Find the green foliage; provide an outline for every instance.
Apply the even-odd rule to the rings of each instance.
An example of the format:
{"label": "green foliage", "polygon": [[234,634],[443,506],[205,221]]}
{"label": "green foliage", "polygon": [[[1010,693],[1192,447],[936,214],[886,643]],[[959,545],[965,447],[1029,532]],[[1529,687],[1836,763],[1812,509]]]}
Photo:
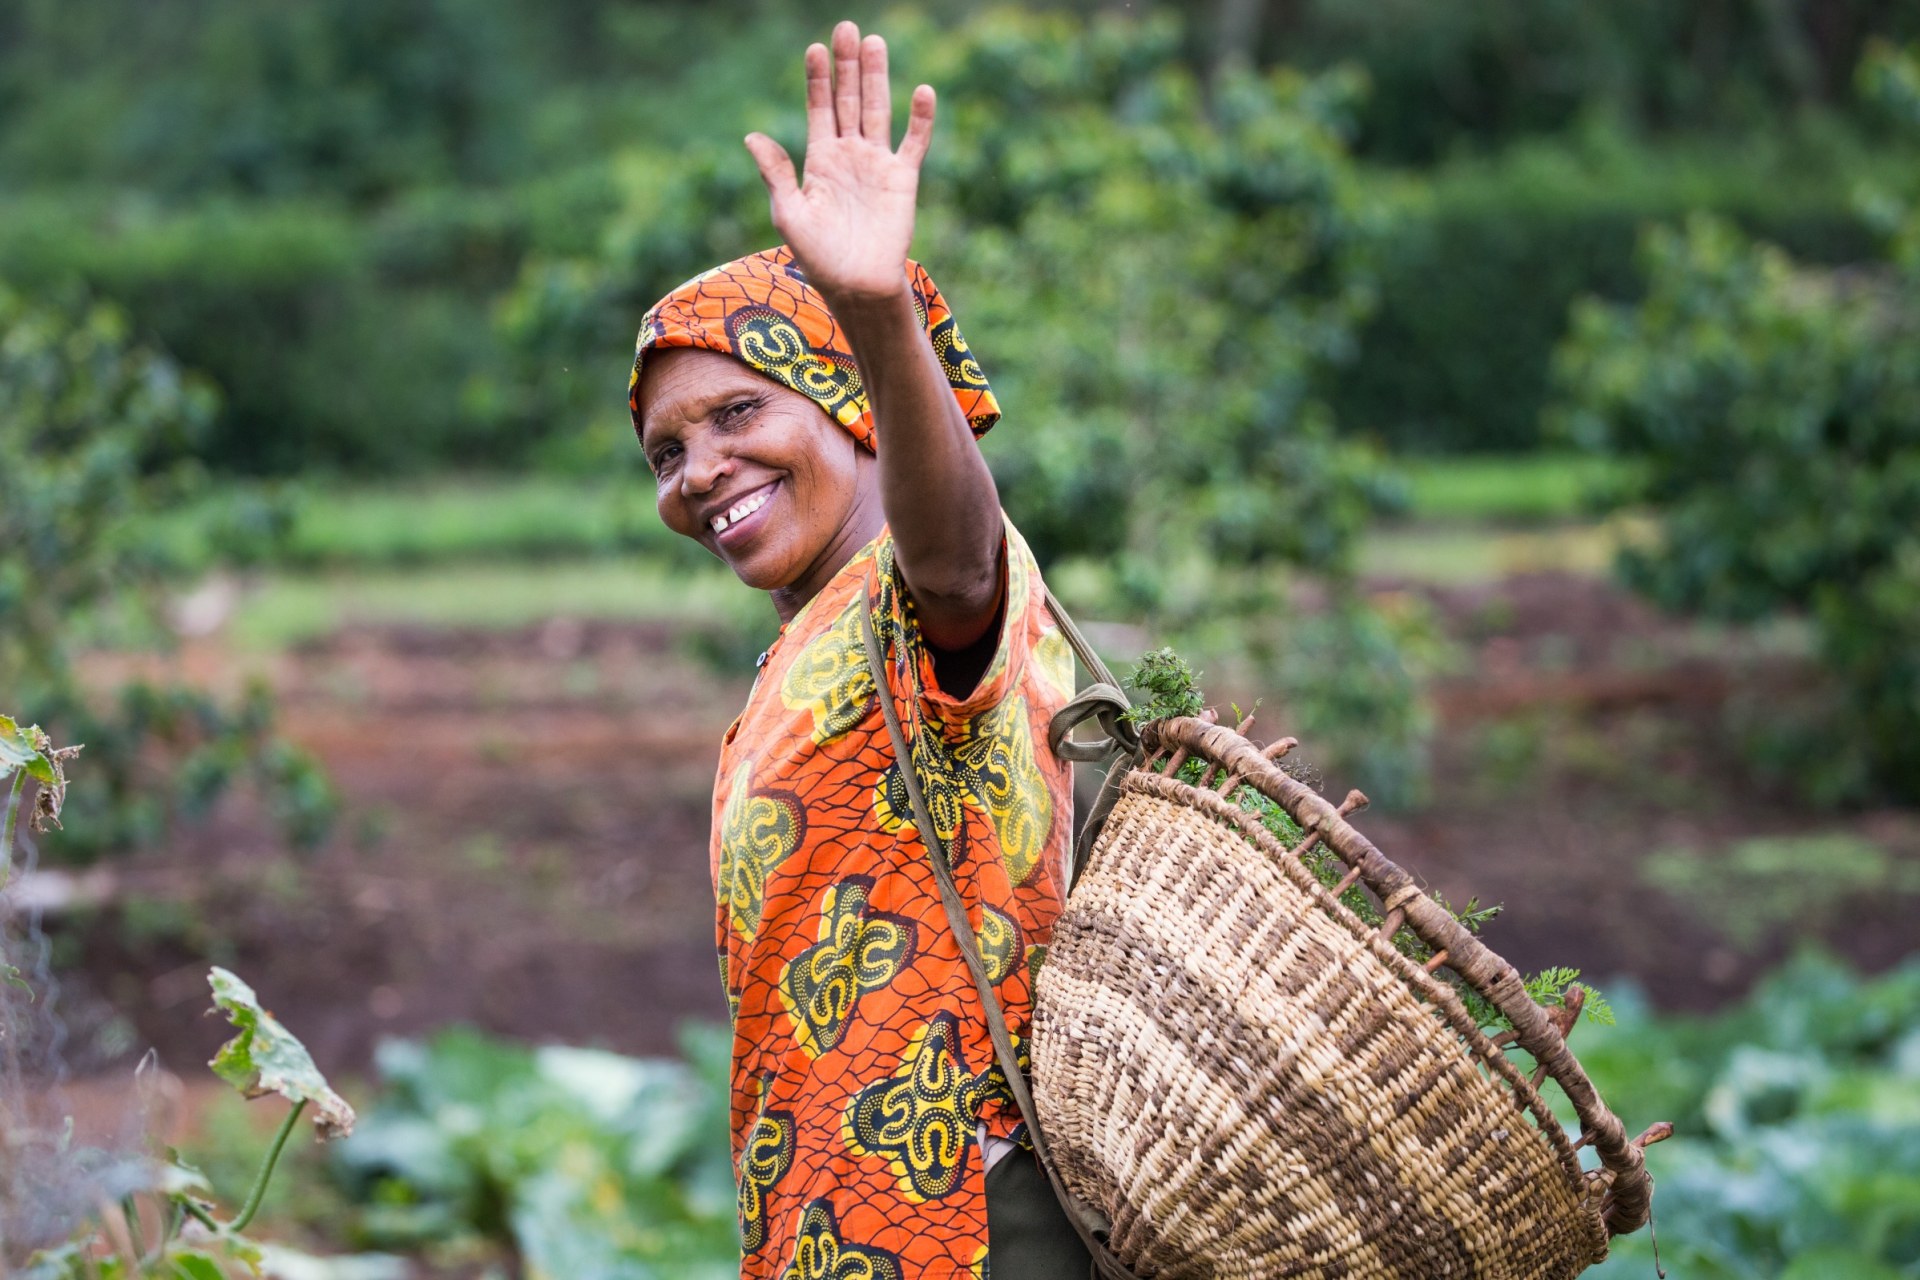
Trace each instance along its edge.
{"label": "green foliage", "polygon": [[[1920,966],[1911,961],[1878,979],[1864,982],[1831,960],[1804,954],[1759,985],[1744,1006],[1712,1018],[1656,1018],[1628,991],[1619,991],[1620,1024],[1581,1030],[1575,1048],[1604,1097],[1632,1120],[1663,1118],[1675,1123],[1675,1137],[1648,1152],[1657,1180],[1655,1209],[1661,1258],[1671,1274],[1715,1280],[1784,1275],[1802,1280],[1913,1275],[1920,1266],[1920,1032]],[[1653,1249],[1645,1232],[1615,1241],[1612,1258],[1590,1274],[1607,1279],[1648,1275]]]}
{"label": "green foliage", "polygon": [[1616,1017],[1609,1001],[1591,985],[1576,982],[1582,972],[1577,968],[1554,966],[1525,980],[1525,989],[1535,1003],[1548,1007],[1566,1006],[1570,992],[1576,989],[1583,994],[1584,1000],[1580,1015],[1589,1022],[1602,1025],[1614,1025]]}
{"label": "green foliage", "polygon": [[1560,430],[1581,447],[1625,457],[1636,467],[1615,500],[1652,509],[1661,524],[1656,542],[1627,550],[1621,566],[1629,581],[1664,605],[1744,622],[1783,612],[1804,612],[1817,628],[1824,666],[1844,692],[1835,722],[1795,727],[1821,744],[1814,753],[1797,744],[1804,779],[1829,797],[1862,793],[1870,783],[1913,799],[1920,788],[1920,365],[1911,358],[1920,318],[1910,286],[1860,273],[1833,276],[1802,270],[1777,248],[1753,244],[1724,222],[1701,216],[1680,230],[1653,229],[1641,246],[1649,296],[1633,309],[1583,302],[1558,361]]}
{"label": "green foliage", "polygon": [[1138,724],[1176,716],[1196,717],[1203,713],[1205,703],[1196,683],[1199,674],[1169,646],[1148,653],[1123,677],[1124,685],[1148,694],[1146,701],[1133,706],[1126,716],[1132,722]]}
{"label": "green foliage", "polygon": [[1541,413],[1551,396],[1552,350],[1567,329],[1569,305],[1584,294],[1627,302],[1643,291],[1634,256],[1637,233],[1649,220],[1677,218],[1692,210],[1712,210],[1819,263],[1846,263],[1871,255],[1875,238],[1853,209],[1850,190],[1864,177],[1889,171],[1888,146],[1812,126],[1771,136],[1640,141],[1604,127],[1520,146],[1484,159],[1462,158],[1412,179],[1403,175],[1370,178],[1375,197],[1400,207],[1395,233],[1382,244],[1377,258],[1378,306],[1357,336],[1358,359],[1335,370],[1329,395],[1343,432],[1364,433],[1408,454],[1530,450],[1542,444]]}
{"label": "green foliage", "polygon": [[[106,706],[84,695],[70,658],[80,644],[115,637],[142,640],[159,635],[160,591],[195,566],[170,554],[166,541],[148,536],[155,514],[193,490],[202,473],[186,456],[211,417],[213,392],[162,354],[134,343],[114,308],[33,305],[0,286],[0,504],[0,689],[64,738],[89,743],[102,785],[82,800],[80,834],[54,842],[70,858],[162,835],[174,809],[190,813],[206,807],[236,774],[249,773],[262,783],[296,839],[317,839],[332,811],[332,794],[311,760],[271,735],[271,704],[261,690],[229,709],[196,692],[132,682]],[[163,770],[157,786],[145,752],[154,742],[167,745],[175,769]]]}
{"label": "green foliage", "polygon": [[948,114],[926,178],[922,237],[1008,413],[987,447],[1006,503],[1041,556],[1123,554],[1150,565],[1198,551],[1230,563],[1277,562],[1340,573],[1355,535],[1382,498],[1366,452],[1339,442],[1313,384],[1321,370],[1350,351],[1353,326],[1369,306],[1369,257],[1382,228],[1347,155],[1346,128],[1356,87],[1350,76],[1228,76],[1207,93],[1173,56],[1179,32],[1169,21],[1079,20],[993,11],[954,32],[902,31],[903,56],[941,87]]}
{"label": "green foliage", "polygon": [[1920,32],[1911,8],[1878,0],[1791,0],[1785,3],[1724,5],[1705,0],[1617,0],[1600,6],[1572,0],[1488,0],[1476,4],[1438,5],[1412,0],[1317,0],[1266,24],[1264,54],[1313,62],[1354,60],[1366,66],[1374,91],[1361,118],[1368,152],[1403,161],[1429,161],[1470,147],[1568,129],[1597,114],[1648,129],[1753,127],[1817,107],[1844,106],[1846,79],[1870,31]]}
{"label": "green foliage", "polygon": [[1685,903],[1740,952],[1754,955],[1767,945],[1791,936],[1833,936],[1857,910],[1876,905],[1920,904],[1920,863],[1900,856],[1876,842],[1843,832],[1745,839],[1713,852],[1685,846],[1659,850],[1641,865],[1640,878],[1676,901]]}
{"label": "green foliage", "polygon": [[485,309],[490,290],[506,281],[525,222],[508,200],[476,197],[454,217],[428,192],[372,215],[313,200],[255,201],[213,200],[183,210],[125,196],[64,193],[9,199],[0,226],[0,273],[37,291],[78,283],[119,301],[178,358],[214,377],[224,392],[220,411],[195,439],[196,453],[225,470],[284,473],[323,464],[371,469],[417,466],[429,458],[465,455],[469,462],[514,457],[518,442],[493,435],[499,425],[469,385],[495,356]]}
{"label": "green foliage", "polygon": [[[1856,82],[1861,97],[1877,108],[1909,140],[1920,136],[1920,43],[1901,49],[1881,39],[1872,42],[1857,71]],[[1914,180],[1909,166],[1902,184],[1890,184],[1884,169],[1871,181],[1861,184],[1859,195],[1865,216],[1888,238],[1892,260],[1912,277],[1920,278],[1920,183]]]}
{"label": "green foliage", "polygon": [[1618,464],[1608,458],[1560,452],[1540,452],[1488,456],[1408,458],[1397,461],[1408,488],[1406,514],[1410,519],[1494,525],[1530,525],[1570,520],[1586,514],[1591,493],[1614,485]]}
{"label": "green foliage", "polygon": [[692,1066],[666,1060],[636,1060],[596,1050],[518,1047],[461,1031],[445,1032],[428,1045],[386,1041],[376,1054],[385,1094],[338,1157],[350,1193],[363,1204],[360,1228],[374,1242],[401,1245],[478,1236],[512,1243],[531,1276],[722,1278],[737,1274],[736,1195],[729,1156],[727,1070],[729,1045],[724,1029],[700,1029],[685,1037]]}

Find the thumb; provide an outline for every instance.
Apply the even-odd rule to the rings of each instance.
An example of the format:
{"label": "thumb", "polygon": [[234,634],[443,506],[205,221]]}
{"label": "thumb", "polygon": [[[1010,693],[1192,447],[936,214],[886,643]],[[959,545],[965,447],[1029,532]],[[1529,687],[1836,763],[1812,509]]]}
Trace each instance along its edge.
{"label": "thumb", "polygon": [[744,141],[757,166],[773,202],[777,204],[798,190],[798,181],[794,165],[788,153],[779,143],[762,133],[755,132],[747,135]]}

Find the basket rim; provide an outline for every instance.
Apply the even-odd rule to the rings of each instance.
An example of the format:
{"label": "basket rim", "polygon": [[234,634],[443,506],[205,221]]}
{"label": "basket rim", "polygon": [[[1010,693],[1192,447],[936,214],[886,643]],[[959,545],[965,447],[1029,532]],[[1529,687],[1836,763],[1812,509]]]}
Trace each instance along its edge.
{"label": "basket rim", "polygon": [[[1432,1003],[1471,1050],[1515,1090],[1516,1104],[1533,1115],[1573,1178],[1586,1181],[1576,1150],[1539,1092],[1470,1017],[1451,986],[1402,955],[1388,941],[1402,919],[1436,953],[1447,952],[1446,965],[1513,1022],[1515,1039],[1560,1086],[1576,1112],[1585,1142],[1596,1147],[1607,1188],[1596,1213],[1608,1237],[1638,1230],[1649,1218],[1652,1186],[1640,1142],[1629,1141],[1621,1121],[1604,1102],[1544,1009],[1528,996],[1519,972],[1430,898],[1409,873],[1379,851],[1332,803],[1286,772],[1237,730],[1189,716],[1150,722],[1141,728],[1141,752],[1131,762],[1121,787],[1152,778],[1142,789],[1187,802],[1234,826],[1299,877],[1318,905],[1379,943],[1370,950]],[[1243,782],[1279,804],[1301,828],[1307,841],[1322,841],[1380,900],[1390,916],[1384,932],[1369,926],[1338,900],[1298,861],[1297,854],[1226,797]],[[1149,767],[1168,752],[1202,759],[1224,771],[1226,781],[1214,788],[1197,787]],[[1357,791],[1349,801],[1365,802]]]}

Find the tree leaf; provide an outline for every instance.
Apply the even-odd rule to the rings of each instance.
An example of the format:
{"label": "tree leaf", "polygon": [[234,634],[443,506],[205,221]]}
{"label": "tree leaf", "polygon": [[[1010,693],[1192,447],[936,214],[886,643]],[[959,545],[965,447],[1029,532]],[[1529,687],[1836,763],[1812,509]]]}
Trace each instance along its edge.
{"label": "tree leaf", "polygon": [[233,973],[214,966],[209,978],[215,1004],[240,1032],[221,1048],[210,1064],[215,1074],[252,1099],[275,1092],[293,1102],[308,1102],[315,1106],[314,1120],[322,1141],[349,1135],[355,1120],[354,1110],[329,1085],[302,1043],[261,1007],[253,990]]}
{"label": "tree leaf", "polygon": [[0,777],[23,767],[29,775],[46,784],[51,784],[54,778],[53,766],[38,744],[45,739],[36,726],[21,727],[11,718],[0,714]]}

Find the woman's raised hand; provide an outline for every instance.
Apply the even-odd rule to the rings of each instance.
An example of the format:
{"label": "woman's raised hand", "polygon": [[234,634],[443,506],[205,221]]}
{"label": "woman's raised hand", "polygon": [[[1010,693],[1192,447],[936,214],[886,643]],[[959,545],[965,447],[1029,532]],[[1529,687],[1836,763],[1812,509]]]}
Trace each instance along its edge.
{"label": "woman's raised hand", "polygon": [[892,143],[892,112],[885,40],[874,34],[862,39],[855,23],[843,20],[833,31],[831,51],[817,42],[805,51],[808,133],[802,182],[786,150],[766,135],[753,132],[744,139],[770,192],[773,222],[814,285],[831,301],[891,298],[906,288],[905,264],[913,231],[919,171],[930,141],[935,108],[935,91],[924,83],[914,90],[906,135],[896,150]]}

